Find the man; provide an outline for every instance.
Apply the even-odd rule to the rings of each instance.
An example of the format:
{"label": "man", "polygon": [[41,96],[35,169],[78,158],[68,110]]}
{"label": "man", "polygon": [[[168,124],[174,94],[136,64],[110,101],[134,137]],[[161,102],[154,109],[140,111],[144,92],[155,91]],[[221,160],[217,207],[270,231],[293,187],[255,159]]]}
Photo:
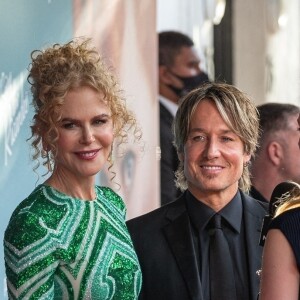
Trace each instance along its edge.
{"label": "man", "polygon": [[253,198],[263,201],[270,201],[271,195],[275,187],[281,182],[291,180],[300,183],[300,152],[298,145],[299,134],[297,134],[297,120],[299,113],[299,107],[291,104],[273,103],[266,103],[258,107],[260,118],[260,125],[261,135],[259,141],[259,146],[252,163],[251,171],[252,179],[252,185],[250,193]]}
{"label": "man", "polygon": [[[262,250],[259,244],[260,231],[262,220],[266,213],[265,204],[246,195],[250,187],[248,163],[256,147],[258,132],[258,116],[255,106],[242,92],[230,85],[218,83],[206,83],[183,98],[178,109],[174,122],[175,144],[180,161],[177,182],[183,192],[179,199],[147,214],[128,221],[128,227],[142,268],[143,280],[141,299],[169,299],[176,300],[194,299],[200,300],[229,299],[255,300],[259,289],[259,278],[256,273],[260,266]],[[213,261],[211,252],[213,237],[218,228],[211,229],[211,219],[221,215],[223,232],[230,253],[225,254],[225,248],[217,249],[224,252],[215,259],[232,263],[231,282],[234,286],[228,291],[221,283],[226,282],[227,276],[221,276],[220,288],[213,287],[214,281],[212,274],[224,272],[222,265],[212,268]],[[221,292],[221,296],[213,297],[216,292]],[[232,292],[233,296],[226,296],[226,292]]]}
{"label": "man", "polygon": [[181,33],[173,31],[159,32],[159,83],[160,135],[161,159],[160,171],[161,175],[161,204],[165,204],[176,199],[180,195],[180,191],[175,187],[175,175],[179,162],[175,148],[173,144],[172,123],[178,107],[178,100],[189,91],[197,87],[203,82],[208,80],[207,75],[199,69],[200,60],[192,40],[187,36]]}

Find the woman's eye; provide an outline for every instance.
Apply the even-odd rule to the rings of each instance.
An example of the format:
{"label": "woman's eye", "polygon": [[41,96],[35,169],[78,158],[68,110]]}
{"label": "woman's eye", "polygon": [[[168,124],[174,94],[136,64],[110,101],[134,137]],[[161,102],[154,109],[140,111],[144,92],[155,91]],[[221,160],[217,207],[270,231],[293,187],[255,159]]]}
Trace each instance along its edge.
{"label": "woman's eye", "polygon": [[99,125],[101,125],[107,123],[107,119],[98,119],[94,121],[94,124]]}
{"label": "woman's eye", "polygon": [[73,123],[65,123],[61,126],[63,126],[63,128],[67,129],[71,129],[75,127],[75,124]]}

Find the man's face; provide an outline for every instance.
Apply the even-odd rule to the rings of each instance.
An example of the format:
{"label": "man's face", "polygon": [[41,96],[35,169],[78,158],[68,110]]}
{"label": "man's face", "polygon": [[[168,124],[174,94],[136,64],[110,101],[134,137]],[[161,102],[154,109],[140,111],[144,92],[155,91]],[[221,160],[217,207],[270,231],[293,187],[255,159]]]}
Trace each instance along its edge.
{"label": "man's face", "polygon": [[159,93],[171,101],[177,104],[179,99],[185,95],[190,91],[197,87],[204,82],[210,81],[207,75],[205,72],[201,72],[200,65],[200,60],[196,50],[194,47],[189,47],[183,46],[177,54],[173,60],[173,65],[159,65]]}
{"label": "man's face", "polygon": [[184,86],[183,85],[182,81],[172,74],[173,73],[181,77],[190,77],[195,76],[201,73],[200,64],[200,60],[195,48],[193,47],[182,47],[178,55],[175,57],[173,66],[171,68],[170,66],[171,75],[170,73],[173,83],[173,85],[178,88],[182,88]]}
{"label": "man's face", "polygon": [[284,180],[292,180],[300,184],[300,150],[299,145],[300,133],[298,129],[298,124],[299,119],[298,115],[291,115],[289,118],[289,128],[286,130],[280,132],[279,135],[280,140],[282,140],[283,155],[282,164],[279,166],[283,181]]}
{"label": "man's face", "polygon": [[213,102],[209,100],[202,100],[197,107],[191,120],[190,130],[187,141],[184,147],[184,152],[181,157],[184,165],[184,171],[188,184],[188,188],[194,196],[200,199],[215,195],[220,197],[226,201],[234,196],[238,188],[238,182],[242,175],[244,164],[249,161],[250,156],[245,154],[243,142],[225,123]]}
{"label": "man's face", "polygon": [[201,72],[200,67],[200,60],[195,48],[193,47],[182,47],[178,55],[175,57],[173,66],[172,66],[171,70],[179,76],[183,77],[187,77],[194,76],[200,73]]}

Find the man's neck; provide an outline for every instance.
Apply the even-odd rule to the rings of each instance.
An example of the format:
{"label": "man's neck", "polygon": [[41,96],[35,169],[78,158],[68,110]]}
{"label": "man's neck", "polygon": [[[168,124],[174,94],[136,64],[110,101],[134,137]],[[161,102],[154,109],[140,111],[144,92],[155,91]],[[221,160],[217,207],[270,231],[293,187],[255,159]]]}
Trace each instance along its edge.
{"label": "man's neck", "polygon": [[160,84],[159,87],[159,94],[176,104],[178,104],[179,98],[168,86]]}
{"label": "man's neck", "polygon": [[236,194],[238,190],[238,187],[232,186],[232,187],[222,191],[210,191],[212,192],[207,191],[203,192],[198,189],[191,186],[189,186],[188,190],[192,193],[194,197],[211,208],[216,212],[218,212],[230,202]]}

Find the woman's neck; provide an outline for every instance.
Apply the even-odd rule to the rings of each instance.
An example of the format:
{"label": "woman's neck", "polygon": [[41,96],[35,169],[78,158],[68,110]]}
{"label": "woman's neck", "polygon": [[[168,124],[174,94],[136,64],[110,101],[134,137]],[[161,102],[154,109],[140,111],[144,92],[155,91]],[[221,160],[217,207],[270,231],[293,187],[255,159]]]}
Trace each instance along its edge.
{"label": "woman's neck", "polygon": [[83,200],[94,200],[96,197],[95,186],[94,188],[95,182],[94,178],[82,178],[82,180],[78,178],[72,178],[60,172],[54,171],[52,175],[45,181],[45,184],[48,185],[65,194]]}

